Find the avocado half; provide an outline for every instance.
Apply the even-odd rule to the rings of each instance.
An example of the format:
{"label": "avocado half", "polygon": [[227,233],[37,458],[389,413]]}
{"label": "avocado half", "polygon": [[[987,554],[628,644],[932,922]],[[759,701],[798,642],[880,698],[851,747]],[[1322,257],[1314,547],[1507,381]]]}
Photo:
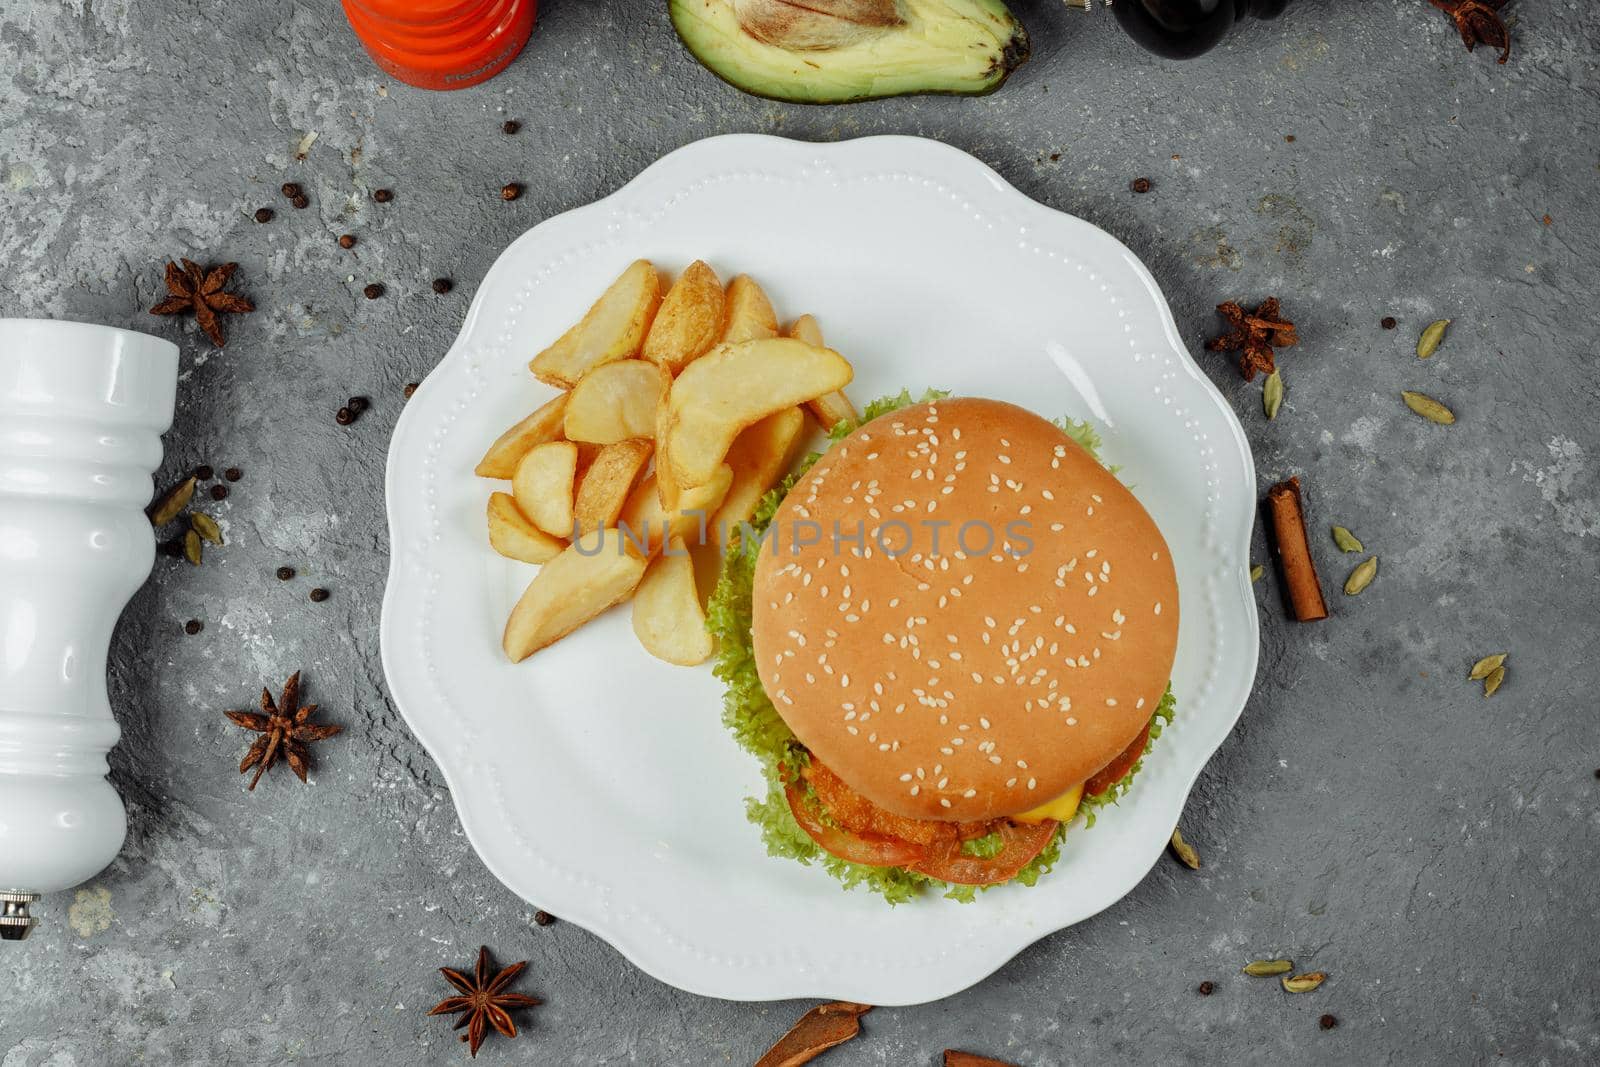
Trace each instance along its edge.
{"label": "avocado half", "polygon": [[798,103],[840,103],[919,93],[976,95],[994,91],[1029,57],[1030,45],[1026,31],[1001,0],[753,0],[670,0],[671,19],[682,42],[703,65],[738,89],[760,96]]}

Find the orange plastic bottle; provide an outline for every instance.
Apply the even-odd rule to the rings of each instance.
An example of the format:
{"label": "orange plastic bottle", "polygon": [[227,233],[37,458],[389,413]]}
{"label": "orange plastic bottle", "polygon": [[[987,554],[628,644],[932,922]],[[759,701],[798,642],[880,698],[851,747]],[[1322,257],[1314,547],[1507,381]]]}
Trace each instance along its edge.
{"label": "orange plastic bottle", "polygon": [[530,36],[536,15],[536,0],[343,0],[343,7],[350,24],[377,67],[399,80],[424,89],[451,90],[478,84],[496,75],[520,53]]}

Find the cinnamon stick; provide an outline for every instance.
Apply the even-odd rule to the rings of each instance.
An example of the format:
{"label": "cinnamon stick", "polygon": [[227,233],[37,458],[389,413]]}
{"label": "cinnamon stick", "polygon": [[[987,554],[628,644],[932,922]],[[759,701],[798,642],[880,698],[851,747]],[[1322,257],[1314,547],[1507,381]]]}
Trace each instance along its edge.
{"label": "cinnamon stick", "polygon": [[817,1006],[809,1011],[755,1063],[755,1067],[796,1067],[809,1062],[825,1051],[857,1036],[860,1031],[860,1016],[872,1010],[872,1006],[848,1002],[834,1002]]}
{"label": "cinnamon stick", "polygon": [[1305,519],[1302,489],[1298,477],[1292,477],[1270,488],[1266,497],[1266,510],[1270,520],[1271,541],[1284,583],[1284,600],[1288,609],[1299,622],[1325,619],[1329,614],[1311,552]]}
{"label": "cinnamon stick", "polygon": [[943,1063],[944,1067],[1015,1067],[1015,1065],[999,1060],[971,1053],[954,1050],[945,1050]]}

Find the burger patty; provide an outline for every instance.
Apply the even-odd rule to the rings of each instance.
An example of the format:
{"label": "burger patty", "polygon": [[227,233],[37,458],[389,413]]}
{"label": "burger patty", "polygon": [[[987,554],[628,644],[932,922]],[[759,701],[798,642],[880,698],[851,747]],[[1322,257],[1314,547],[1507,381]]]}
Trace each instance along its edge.
{"label": "burger patty", "polygon": [[873,833],[927,846],[954,846],[963,841],[986,836],[1000,820],[969,822],[950,822],[917,819],[888,812],[853,790],[837,775],[813,756],[803,774],[828,814],[839,826],[857,833]]}

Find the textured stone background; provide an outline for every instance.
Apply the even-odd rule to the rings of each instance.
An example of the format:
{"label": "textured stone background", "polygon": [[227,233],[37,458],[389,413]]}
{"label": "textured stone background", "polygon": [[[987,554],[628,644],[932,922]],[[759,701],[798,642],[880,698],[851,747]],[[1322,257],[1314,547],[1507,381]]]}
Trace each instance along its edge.
{"label": "textured stone background", "polygon": [[[1580,1063],[1600,1057],[1595,980],[1600,844],[1600,442],[1596,356],[1600,15],[1583,0],[1517,3],[1513,62],[1468,54],[1425,0],[1300,0],[1280,22],[1247,27],[1218,55],[1186,66],[1157,62],[1125,43],[1107,18],[1074,18],[1054,0],[1024,0],[1036,57],[995,96],[804,109],[743,97],[701,70],[674,41],[661,0],[549,0],[525,56],[491,84],[455,94],[421,93],[378,76],[332,3],[0,0],[0,314],[93,320],[161,333],[183,345],[183,384],[161,483],[202,462],[245,471],[218,515],[230,542],[197,570],[165,558],[124,616],[113,650],[112,690],[125,736],[111,763],[132,820],[122,858],[85,888],[43,900],[35,938],[0,950],[0,1065],[458,1062],[465,1055],[423,1011],[443,994],[433,967],[465,964],[480,941],[532,963],[526,987],[546,997],[517,1043],[489,1042],[481,1063],[748,1063],[805,1007],[706,1001],[657,984],[570,923],[544,927],[485,871],[466,842],[438,773],[387,700],[375,632],[387,556],[380,475],[403,384],[421,378],[449,345],[478,280],[504,245],[537,221],[610,192],[665,151],[708,134],[758,130],[820,141],[883,132],[921,133],[971,150],[1031,196],[1106,227],[1151,265],[1194,351],[1217,330],[1216,302],[1280,293],[1306,341],[1285,358],[1289,401],[1274,424],[1223,358],[1201,359],[1248,427],[1262,484],[1300,472],[1314,489],[1316,522],[1350,525],[1383,560],[1375,586],[1316,627],[1287,624],[1267,580],[1259,683],[1239,727],[1200,780],[1184,822],[1207,867],[1193,874],[1165,859],[1119,907],[1041,942],[973,991],[923,1008],[878,1011],[829,1064],[928,1064],[950,1044],[1029,1064],[1199,1061]],[[300,666],[344,737],[324,744],[309,789],[278,771],[253,795],[231,769],[246,743],[219,715]],[[240,286],[259,306],[218,352],[187,321],[151,319],[164,257],[240,262]],[[1332,973],[1321,992],[1296,998],[1236,973],[1242,960],[1275,952]],[[1510,648],[1511,679],[1492,702],[1462,678],[1475,656]],[[1437,394],[1461,415],[1445,430],[1400,406],[1401,387]],[[1418,330],[1440,316],[1456,320],[1443,351],[1423,365],[1410,352]],[[375,405],[353,429],[333,425],[340,399],[359,392]],[[1325,578],[1335,589],[1351,562],[1318,537]],[[276,193],[283,180],[301,181],[313,204],[296,213]],[[290,156],[307,130],[321,135],[303,165]],[[528,187],[513,205],[497,196],[510,179]],[[427,286],[439,274],[458,282],[444,298]]]}

